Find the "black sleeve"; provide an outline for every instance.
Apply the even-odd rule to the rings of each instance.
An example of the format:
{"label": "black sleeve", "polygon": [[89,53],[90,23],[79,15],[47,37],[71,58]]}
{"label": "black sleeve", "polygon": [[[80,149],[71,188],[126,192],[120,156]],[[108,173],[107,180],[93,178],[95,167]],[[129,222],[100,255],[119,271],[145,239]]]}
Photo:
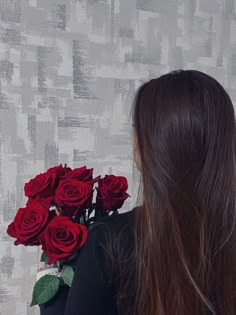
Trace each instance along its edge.
{"label": "black sleeve", "polygon": [[60,288],[57,294],[49,301],[43,304],[39,305],[40,311],[40,315],[64,315],[65,306],[69,290],[70,290],[69,286],[65,285],[61,287]]}
{"label": "black sleeve", "polygon": [[111,267],[110,269],[108,260],[109,254],[104,248],[107,241],[106,238],[105,228],[104,224],[94,224],[89,231],[87,241],[81,250],[77,261],[74,278],[67,299],[65,311],[65,315],[111,315],[116,314],[116,307],[113,295],[112,285],[110,284],[111,274]]}

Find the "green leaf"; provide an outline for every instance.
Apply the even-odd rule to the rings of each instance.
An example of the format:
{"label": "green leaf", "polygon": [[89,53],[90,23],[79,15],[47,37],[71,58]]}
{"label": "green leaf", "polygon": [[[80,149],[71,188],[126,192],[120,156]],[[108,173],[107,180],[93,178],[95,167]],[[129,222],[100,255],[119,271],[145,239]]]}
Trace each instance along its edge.
{"label": "green leaf", "polygon": [[32,306],[38,304],[43,304],[50,300],[55,296],[59,289],[60,280],[57,276],[49,275],[45,275],[36,282],[34,286],[33,291],[32,301],[30,306]]}
{"label": "green leaf", "polygon": [[45,252],[42,252],[40,261],[43,262],[45,262],[47,265],[48,261],[48,258]]}
{"label": "green leaf", "polygon": [[84,224],[85,222],[84,216],[80,216],[79,221],[80,224]]}
{"label": "green leaf", "polygon": [[64,283],[70,286],[71,286],[74,275],[74,271],[72,267],[67,265],[68,266],[64,266],[61,273],[61,276],[64,281]]}

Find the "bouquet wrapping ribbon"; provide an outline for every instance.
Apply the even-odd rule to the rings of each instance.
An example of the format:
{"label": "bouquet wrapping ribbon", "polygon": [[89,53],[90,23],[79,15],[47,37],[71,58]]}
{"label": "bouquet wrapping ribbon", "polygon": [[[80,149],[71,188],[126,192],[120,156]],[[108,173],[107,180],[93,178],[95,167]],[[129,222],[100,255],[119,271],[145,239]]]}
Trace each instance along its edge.
{"label": "bouquet wrapping ribbon", "polygon": [[37,281],[44,276],[47,275],[60,276],[59,273],[58,268],[56,267],[51,268],[50,266],[50,268],[38,271],[36,274],[36,281]]}

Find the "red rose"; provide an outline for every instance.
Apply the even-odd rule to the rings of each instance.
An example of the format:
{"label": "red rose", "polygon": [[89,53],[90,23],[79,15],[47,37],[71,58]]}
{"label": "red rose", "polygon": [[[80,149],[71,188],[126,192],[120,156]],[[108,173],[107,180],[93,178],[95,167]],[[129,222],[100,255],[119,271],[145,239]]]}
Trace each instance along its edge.
{"label": "red rose", "polygon": [[126,191],[127,191],[128,187],[128,183],[126,178],[122,176],[106,175],[103,179],[99,179],[98,183],[97,194],[97,198],[96,202],[99,208],[105,210],[113,210],[113,211],[118,209],[121,208],[124,202],[129,196]]}
{"label": "red rose", "polygon": [[40,202],[41,205],[45,205],[43,206],[48,209],[50,208],[52,199],[53,199],[51,195],[50,197],[42,199],[40,197],[32,198],[28,198],[27,202],[26,203],[26,207],[27,207],[33,202],[36,200],[39,202]]}
{"label": "red rose", "polygon": [[46,198],[53,195],[54,190],[56,185],[56,174],[45,173],[41,173],[37,175],[27,183],[26,183],[24,187],[25,195],[28,197],[33,198],[37,197]]}
{"label": "red rose", "polygon": [[72,216],[78,214],[79,211],[90,207],[92,203],[93,192],[92,185],[89,183],[84,182],[72,179],[64,179],[66,180],[61,180],[55,194],[55,201],[58,206],[62,209],[62,214],[65,215]]}
{"label": "red rose", "polygon": [[27,183],[26,183],[24,187],[25,195],[28,197],[33,198],[37,197],[44,198],[52,197],[50,198],[53,199],[53,195],[56,188],[58,184],[60,178],[66,174],[66,173],[72,169],[65,167],[63,167],[61,163],[60,165],[50,168],[45,172],[37,175]]}
{"label": "red rose", "polygon": [[77,179],[77,180],[90,183],[92,185],[96,182],[97,182],[100,177],[100,176],[93,178],[93,169],[87,169],[87,167],[86,166],[82,166],[84,167],[77,168],[73,170],[67,172],[63,178],[64,179]]}
{"label": "red rose", "polygon": [[24,245],[39,245],[38,236],[43,230],[46,226],[50,217],[49,210],[47,206],[44,202],[40,203],[39,200],[32,200],[27,207],[23,208],[19,208],[17,212],[13,222],[8,225],[7,233],[12,237],[16,238],[15,245],[23,244]]}
{"label": "red rose", "polygon": [[85,167],[84,165],[83,167],[77,168],[73,170],[67,172],[63,177],[65,179],[77,179],[77,180],[85,182],[92,181],[93,177],[93,169],[87,169],[86,165]]}
{"label": "red rose", "polygon": [[61,259],[64,259],[69,257],[77,250],[83,246],[87,238],[87,234],[88,234],[86,226],[78,223],[74,223],[70,218],[63,216],[57,216],[51,220],[44,232],[39,236],[42,246],[43,251],[45,252],[48,257],[48,263],[52,264]]}
{"label": "red rose", "polygon": [[61,177],[65,175],[66,173],[71,171],[72,170],[71,168],[66,166],[66,163],[64,167],[63,167],[61,163],[60,165],[52,167],[47,170],[47,173],[56,173],[58,177]]}

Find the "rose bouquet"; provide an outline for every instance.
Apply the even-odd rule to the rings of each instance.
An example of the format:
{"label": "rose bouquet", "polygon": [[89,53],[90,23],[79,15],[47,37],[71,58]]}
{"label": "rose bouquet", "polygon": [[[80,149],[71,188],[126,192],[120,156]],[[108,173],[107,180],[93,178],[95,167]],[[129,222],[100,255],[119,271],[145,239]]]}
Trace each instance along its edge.
{"label": "rose bouquet", "polygon": [[[75,264],[78,258],[80,249],[86,241],[88,233],[88,227],[101,217],[105,216],[118,214],[118,209],[121,208],[124,202],[129,195],[127,193],[128,185],[126,177],[111,175],[107,175],[103,178],[100,176],[93,178],[93,169],[89,169],[85,166],[73,170],[65,164],[65,166],[59,165],[48,169],[45,173],[41,173],[37,175],[24,185],[25,194],[28,198],[26,206],[18,209],[14,219],[9,225],[7,231],[10,236],[16,239],[14,244],[17,245],[21,244],[27,246],[42,246],[42,250],[41,261],[45,263],[49,268],[38,272],[36,282],[34,286],[31,306],[37,304],[44,304],[55,296],[61,285],[71,285],[73,279]],[[93,195],[96,190],[96,196]]]}

